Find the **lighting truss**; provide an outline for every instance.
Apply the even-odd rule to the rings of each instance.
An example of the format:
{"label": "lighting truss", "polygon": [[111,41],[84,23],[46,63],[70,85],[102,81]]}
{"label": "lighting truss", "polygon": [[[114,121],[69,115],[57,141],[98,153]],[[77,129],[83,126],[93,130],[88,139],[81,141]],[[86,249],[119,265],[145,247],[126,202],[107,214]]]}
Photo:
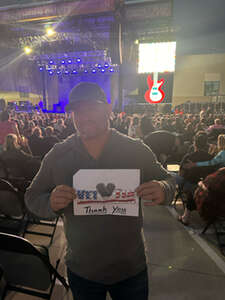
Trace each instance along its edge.
{"label": "lighting truss", "polygon": [[80,73],[89,74],[107,74],[115,72],[118,72],[119,66],[111,63],[111,58],[106,50],[97,50],[95,51],[91,51],[73,52],[65,54],[57,54],[49,55],[33,56],[31,59],[36,61],[37,66],[41,72],[46,72],[50,75],[56,75],[60,76],[65,75],[75,75]]}

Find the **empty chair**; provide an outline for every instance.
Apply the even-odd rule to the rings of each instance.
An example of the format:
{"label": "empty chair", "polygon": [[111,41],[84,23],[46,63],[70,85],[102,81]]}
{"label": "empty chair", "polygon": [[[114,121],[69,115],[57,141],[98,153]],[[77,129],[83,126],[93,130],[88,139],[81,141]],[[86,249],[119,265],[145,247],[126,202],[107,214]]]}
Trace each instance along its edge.
{"label": "empty chair", "polygon": [[0,178],[4,178],[7,179],[9,175],[8,176],[8,171],[6,166],[3,160],[0,158]]}
{"label": "empty chair", "polygon": [[4,179],[0,178],[0,229],[1,231],[11,233],[20,234],[24,231],[26,222],[25,219],[25,207],[23,199],[23,194],[18,191],[11,183]]}
{"label": "empty chair", "polygon": [[[24,202],[24,191],[17,189],[12,183],[7,180],[0,178],[0,231],[19,235],[23,236],[26,234],[33,234],[41,236],[45,236],[50,238],[49,245],[50,246],[53,240],[54,236],[57,226],[58,218],[52,221],[48,221],[42,220],[32,215],[27,209]],[[40,225],[38,230],[38,227],[33,228],[32,225]],[[47,228],[47,232],[45,232],[44,228]]]}
{"label": "empty chair", "polygon": [[4,277],[7,283],[5,293],[3,299],[9,291],[14,291],[31,295],[46,299],[50,299],[55,283],[56,277],[61,283],[68,291],[69,288],[65,280],[57,271],[59,260],[57,261],[55,269],[50,263],[48,249],[42,246],[35,246],[27,240],[21,237],[4,233],[0,233],[0,264],[4,273]]}
{"label": "empty chair", "polygon": [[3,299],[4,295],[6,291],[6,281],[4,277],[4,272],[1,266],[0,267],[0,299]]}

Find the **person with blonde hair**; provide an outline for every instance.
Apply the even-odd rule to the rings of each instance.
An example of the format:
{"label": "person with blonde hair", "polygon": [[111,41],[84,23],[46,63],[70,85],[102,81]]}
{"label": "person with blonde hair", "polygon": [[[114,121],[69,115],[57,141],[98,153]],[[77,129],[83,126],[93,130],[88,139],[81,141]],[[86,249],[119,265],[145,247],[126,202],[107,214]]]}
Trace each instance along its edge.
{"label": "person with blonde hair", "polygon": [[18,140],[16,135],[14,134],[8,134],[5,138],[3,145],[3,150],[5,151],[19,149],[20,147],[18,143]]}
{"label": "person with blonde hair", "polygon": [[8,134],[5,138],[5,140],[3,146],[3,151],[0,155],[1,160],[5,163],[10,173],[13,177],[23,177],[28,180],[31,180],[36,174],[39,169],[40,165],[40,160],[34,157],[30,154],[26,153],[22,150],[21,149],[18,143],[18,139],[16,135],[14,134]]}
{"label": "person with blonde hair", "polygon": [[8,112],[6,111],[2,111],[0,115],[0,153],[3,149],[4,140],[7,135],[12,133],[13,134],[17,135],[18,138],[20,138],[20,135],[16,122],[12,122],[14,121],[10,120],[10,116]]}

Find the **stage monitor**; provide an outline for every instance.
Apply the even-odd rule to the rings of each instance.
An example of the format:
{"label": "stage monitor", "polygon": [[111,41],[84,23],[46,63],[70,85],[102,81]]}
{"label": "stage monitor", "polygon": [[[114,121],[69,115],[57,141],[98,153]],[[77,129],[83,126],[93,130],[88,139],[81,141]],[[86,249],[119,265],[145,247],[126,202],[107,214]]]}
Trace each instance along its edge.
{"label": "stage monitor", "polygon": [[140,43],[139,46],[139,54],[138,69],[138,73],[149,73],[158,72],[162,73],[167,72],[174,72],[175,68],[176,45],[176,42],[162,42],[158,43]]}

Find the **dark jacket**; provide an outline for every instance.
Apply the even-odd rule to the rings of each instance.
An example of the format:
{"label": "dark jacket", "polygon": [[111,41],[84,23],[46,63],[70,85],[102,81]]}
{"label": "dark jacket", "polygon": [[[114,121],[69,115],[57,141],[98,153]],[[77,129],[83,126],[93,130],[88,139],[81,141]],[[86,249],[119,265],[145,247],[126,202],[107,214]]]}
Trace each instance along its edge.
{"label": "dark jacket", "polygon": [[[81,277],[94,281],[110,284],[129,278],[137,274],[146,268],[146,263],[144,245],[142,238],[142,230],[143,222],[141,210],[141,205],[139,205],[139,217],[103,215],[87,216],[78,216],[73,214],[73,205],[71,204],[63,210],[64,226],[66,236],[68,244],[66,256],[66,263],[70,270]],[[150,149],[140,141],[130,138],[112,129],[112,133],[105,146],[101,155],[97,160],[91,157],[82,143],[79,136],[74,135],[70,137],[64,142],[56,144],[52,150],[46,155],[43,161],[39,172],[26,192],[25,199],[26,204],[30,211],[39,216],[46,218],[53,218],[57,216],[52,210],[50,204],[50,195],[53,189],[58,185],[63,185],[73,186],[73,177],[80,169],[139,169],[141,173],[140,183],[147,182],[154,179],[160,180],[165,190],[166,199],[166,203],[170,202],[174,195],[175,183],[171,175],[156,161],[155,157]]]}

